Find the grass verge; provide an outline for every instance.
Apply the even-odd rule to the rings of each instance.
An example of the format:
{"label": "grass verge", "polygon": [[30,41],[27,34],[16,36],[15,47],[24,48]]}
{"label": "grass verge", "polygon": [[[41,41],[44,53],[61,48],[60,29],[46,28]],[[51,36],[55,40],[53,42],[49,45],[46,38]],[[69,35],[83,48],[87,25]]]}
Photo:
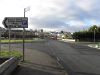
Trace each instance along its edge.
{"label": "grass verge", "polygon": [[[22,40],[10,40],[11,43],[22,43],[24,41]],[[8,38],[7,40],[1,40],[1,43],[8,43],[9,42]],[[25,42],[32,42],[34,40],[25,40]]]}
{"label": "grass verge", "polygon": [[[43,39],[38,38],[35,38],[31,39],[26,39],[25,42],[26,43],[37,41],[43,41]],[[17,39],[12,39],[11,38],[10,43],[22,43],[24,41],[21,39],[19,39],[15,40]],[[5,40],[1,40],[1,43],[9,43],[9,39],[3,39]]]}
{"label": "grass verge", "polygon": [[18,51],[12,50],[14,51],[2,50],[0,53],[0,57],[12,57],[10,56],[14,57],[18,57],[18,58],[22,57],[22,53]]}
{"label": "grass verge", "polygon": [[[24,41],[22,40],[11,40],[10,39],[10,43],[22,43]],[[8,43],[9,41],[9,40],[1,40],[1,43]],[[25,42],[33,42],[33,40],[25,40]]]}

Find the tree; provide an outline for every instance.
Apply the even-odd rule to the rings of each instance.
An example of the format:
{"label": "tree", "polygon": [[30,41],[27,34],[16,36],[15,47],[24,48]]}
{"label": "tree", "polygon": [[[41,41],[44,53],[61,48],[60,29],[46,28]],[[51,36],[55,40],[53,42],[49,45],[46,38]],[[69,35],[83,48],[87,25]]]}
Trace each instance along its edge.
{"label": "tree", "polygon": [[[89,30],[88,30],[89,32],[94,32],[94,29],[97,32],[98,31],[98,27],[96,25],[94,25],[90,27]],[[96,29],[96,30],[95,29]]]}
{"label": "tree", "polygon": [[94,37],[94,31],[95,29],[96,33],[95,35],[96,41],[100,41],[100,27],[95,25],[91,26],[88,30],[89,31],[81,31],[73,33],[73,38],[80,41],[93,41]]}
{"label": "tree", "polygon": [[99,28],[98,26],[97,31],[100,32],[100,27]]}
{"label": "tree", "polygon": [[63,32],[65,31],[61,31],[61,34],[65,33]]}
{"label": "tree", "polygon": [[39,30],[42,32],[43,32],[43,29]]}

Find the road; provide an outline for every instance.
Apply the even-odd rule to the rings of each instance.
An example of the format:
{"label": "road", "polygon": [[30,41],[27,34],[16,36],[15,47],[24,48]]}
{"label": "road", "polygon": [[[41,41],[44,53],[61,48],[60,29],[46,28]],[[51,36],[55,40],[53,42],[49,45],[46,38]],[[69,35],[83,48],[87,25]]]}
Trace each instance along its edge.
{"label": "road", "polygon": [[[100,51],[96,49],[91,48],[86,46],[75,44],[62,42],[53,40],[49,40],[44,42],[31,43],[27,43],[25,47],[31,49],[35,49],[46,53],[50,55],[55,58],[57,58],[59,62],[69,74],[70,75],[100,75]],[[21,44],[17,44],[18,47],[22,47],[22,45]],[[12,46],[15,46],[13,47],[17,46],[13,44]]]}
{"label": "road", "polygon": [[90,48],[86,46],[79,45],[67,43],[55,41],[49,41],[49,45],[52,46],[53,49],[56,55],[60,60],[61,64],[64,66],[67,71],[68,71],[69,75],[100,75],[100,51],[96,49]]}

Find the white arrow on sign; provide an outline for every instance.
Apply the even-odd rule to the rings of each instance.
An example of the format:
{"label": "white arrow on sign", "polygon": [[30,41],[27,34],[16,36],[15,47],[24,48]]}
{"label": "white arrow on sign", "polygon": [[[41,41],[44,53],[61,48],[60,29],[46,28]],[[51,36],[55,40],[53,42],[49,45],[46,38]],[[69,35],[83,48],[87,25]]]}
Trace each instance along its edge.
{"label": "white arrow on sign", "polygon": [[3,21],[3,25],[7,28],[28,28],[28,18],[26,17],[5,17]]}

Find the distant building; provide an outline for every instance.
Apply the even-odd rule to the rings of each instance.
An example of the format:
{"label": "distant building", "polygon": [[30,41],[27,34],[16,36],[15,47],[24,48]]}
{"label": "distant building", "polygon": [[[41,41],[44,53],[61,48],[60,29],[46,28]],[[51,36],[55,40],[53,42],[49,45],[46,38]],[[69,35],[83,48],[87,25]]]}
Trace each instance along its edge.
{"label": "distant building", "polygon": [[71,33],[69,32],[62,32],[64,33],[59,32],[57,35],[58,39],[71,39],[72,37]]}
{"label": "distant building", "polygon": [[[23,30],[11,30],[10,33],[11,38],[23,38]],[[31,38],[35,37],[35,32],[34,31],[26,30],[25,31],[25,38]],[[10,30],[6,29],[3,35],[4,38],[8,38],[9,36],[9,31]]]}

